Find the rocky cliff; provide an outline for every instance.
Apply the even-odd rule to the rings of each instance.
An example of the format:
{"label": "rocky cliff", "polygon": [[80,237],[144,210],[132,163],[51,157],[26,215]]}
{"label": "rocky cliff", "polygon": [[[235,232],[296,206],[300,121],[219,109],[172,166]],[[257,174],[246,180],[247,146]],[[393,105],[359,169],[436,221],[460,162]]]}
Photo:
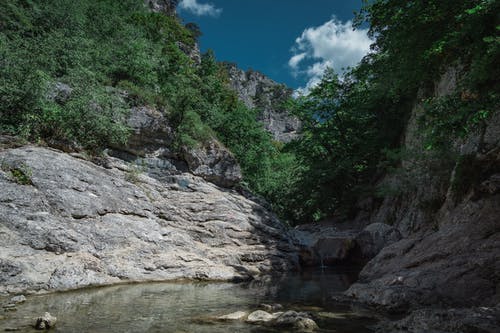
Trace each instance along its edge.
{"label": "rocky cliff", "polygon": [[[410,152],[396,172],[386,176],[378,185],[390,190],[381,201],[375,198],[364,201],[356,220],[357,224],[383,223],[395,228],[404,236],[401,240],[387,246],[365,266],[360,275],[360,280],[347,291],[347,295],[358,300],[390,311],[403,312],[427,306],[437,306],[461,308],[483,307],[484,311],[477,308],[468,310],[455,309],[453,332],[492,331],[483,327],[471,318],[494,318],[494,308],[500,301],[500,112],[496,112],[474,133],[464,139],[456,139],[451,148],[452,155],[431,154],[421,147],[423,140],[418,124],[423,105],[417,103],[413,109],[403,140],[403,149]],[[439,315],[432,311],[412,312],[407,319],[382,329],[398,331],[405,327],[413,327],[411,332],[437,330],[448,331],[449,327],[438,319]],[[436,84],[433,96],[445,96],[456,90],[461,70],[452,67]]]}
{"label": "rocky cliff", "polygon": [[288,142],[297,137],[300,126],[300,121],[295,117],[291,115],[289,111],[284,108],[283,103],[292,96],[292,90],[281,84],[275,82],[261,73],[251,70],[245,72],[232,63],[223,63],[228,73],[230,86],[237,93],[239,97],[245,104],[248,108],[255,108],[259,110],[259,119],[263,124],[266,130],[273,135],[275,140],[283,142]]}
{"label": "rocky cliff", "polygon": [[0,293],[64,290],[89,286],[135,281],[151,281],[183,279],[222,280],[237,280],[255,278],[262,274],[293,269],[297,262],[286,231],[273,214],[255,202],[233,191],[221,188],[185,171],[154,178],[154,173],[148,174],[134,165],[112,157],[99,158],[100,166],[86,160],[85,156],[78,154],[70,155],[53,149],[33,146],[12,147],[10,140],[5,141],[0,147],[0,242],[2,246],[0,253]]}

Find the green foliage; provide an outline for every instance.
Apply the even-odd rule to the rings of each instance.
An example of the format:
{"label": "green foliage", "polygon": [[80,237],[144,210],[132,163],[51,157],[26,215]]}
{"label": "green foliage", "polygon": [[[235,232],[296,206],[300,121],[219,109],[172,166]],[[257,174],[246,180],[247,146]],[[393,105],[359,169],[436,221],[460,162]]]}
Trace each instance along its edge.
{"label": "green foliage", "polygon": [[17,183],[21,185],[33,185],[32,178],[32,171],[30,167],[24,163],[19,163],[15,165],[11,165],[3,161],[0,164],[0,169],[9,172],[12,180]]}

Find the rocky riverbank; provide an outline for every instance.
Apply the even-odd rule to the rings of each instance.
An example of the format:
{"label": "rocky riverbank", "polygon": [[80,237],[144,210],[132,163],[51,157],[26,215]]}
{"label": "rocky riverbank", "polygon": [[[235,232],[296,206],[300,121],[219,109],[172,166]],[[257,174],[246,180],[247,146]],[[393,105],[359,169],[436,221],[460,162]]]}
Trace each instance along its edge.
{"label": "rocky riverbank", "polygon": [[109,157],[102,161],[104,166],[96,165],[78,154],[70,155],[53,149],[33,146],[0,150],[0,241],[2,248],[0,255],[0,292],[6,293],[57,291],[92,286],[137,281],[153,281],[183,279],[214,280],[240,280],[254,278],[262,274],[291,270],[297,267],[296,252],[285,229],[273,214],[257,203],[232,190],[221,188],[194,175],[183,173],[160,180],[153,178],[121,160]]}

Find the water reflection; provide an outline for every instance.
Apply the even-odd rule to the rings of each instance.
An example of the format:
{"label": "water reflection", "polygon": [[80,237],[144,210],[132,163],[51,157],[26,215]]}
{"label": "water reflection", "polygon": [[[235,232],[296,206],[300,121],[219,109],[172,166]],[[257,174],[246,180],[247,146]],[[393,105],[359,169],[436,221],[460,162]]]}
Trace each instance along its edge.
{"label": "water reflection", "polygon": [[[27,325],[31,322],[31,318],[47,311],[59,318],[55,332],[152,332],[275,332],[270,328],[252,326],[241,322],[227,323],[207,323],[204,319],[242,310],[254,310],[262,303],[281,303],[286,309],[305,310],[326,314],[346,310],[341,308],[332,301],[332,295],[346,289],[356,277],[356,271],[315,270],[271,280],[241,284],[219,283],[159,283],[132,285],[125,285],[32,297],[24,304],[18,306],[18,311],[9,313],[6,320],[0,321],[1,330],[9,327],[21,328],[21,332],[32,332]],[[327,316],[315,317],[323,331],[353,333],[369,332],[366,327],[371,321],[347,317]]]}

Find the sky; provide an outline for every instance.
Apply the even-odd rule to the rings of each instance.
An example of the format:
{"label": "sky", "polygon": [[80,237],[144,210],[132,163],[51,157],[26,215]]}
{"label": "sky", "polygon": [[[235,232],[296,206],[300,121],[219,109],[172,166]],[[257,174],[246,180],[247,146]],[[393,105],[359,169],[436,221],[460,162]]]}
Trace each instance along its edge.
{"label": "sky", "polygon": [[181,0],[177,10],[184,23],[193,22],[199,25],[203,34],[200,38],[200,46],[202,51],[213,49],[218,60],[234,62],[244,70],[253,69],[261,72],[278,82],[283,83],[299,91],[305,91],[316,84],[327,67],[332,67],[340,74],[345,67],[355,65],[369,50],[370,40],[365,29],[352,30],[353,12],[360,8],[362,0]]}

